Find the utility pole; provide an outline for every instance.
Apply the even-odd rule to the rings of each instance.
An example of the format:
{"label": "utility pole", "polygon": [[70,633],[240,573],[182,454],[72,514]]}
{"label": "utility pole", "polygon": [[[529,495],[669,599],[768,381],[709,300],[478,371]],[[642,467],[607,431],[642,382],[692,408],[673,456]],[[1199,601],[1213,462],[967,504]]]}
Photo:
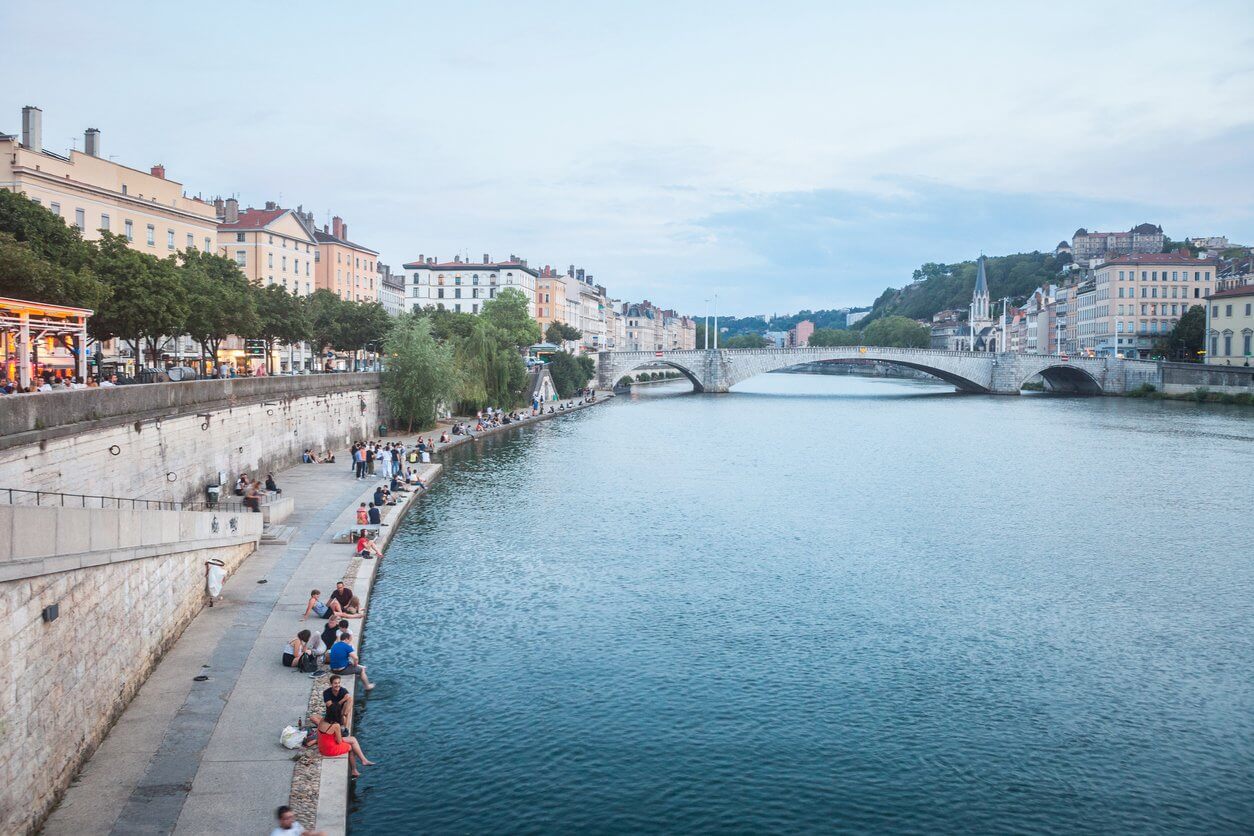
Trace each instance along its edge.
{"label": "utility pole", "polygon": [[1008,297],[1003,297],[1003,309],[1001,318],[1002,342],[1000,349],[1001,353],[1008,351],[1007,326],[1007,315]]}
{"label": "utility pole", "polygon": [[718,350],[718,315],[717,311],[718,295],[715,293],[714,300],[714,349]]}
{"label": "utility pole", "polygon": [[710,346],[710,301],[708,297],[705,300],[706,307],[704,319],[704,349],[708,350]]}

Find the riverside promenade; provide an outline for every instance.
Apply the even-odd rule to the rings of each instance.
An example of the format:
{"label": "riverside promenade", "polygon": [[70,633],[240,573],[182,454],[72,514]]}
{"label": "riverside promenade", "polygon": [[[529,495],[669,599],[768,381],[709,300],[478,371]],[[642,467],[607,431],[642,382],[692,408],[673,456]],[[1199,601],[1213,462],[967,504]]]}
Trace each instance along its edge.
{"label": "riverside promenade", "polygon": [[[261,545],[224,584],[224,602],[200,612],[161,662],[78,775],[42,829],[45,834],[204,834],[264,832],[273,827],[275,807],[290,802],[307,830],[315,827],[335,836],[345,832],[349,789],[347,759],[323,759],[314,752],[283,749],[278,733],[305,715],[313,689],[325,688],[326,672],[316,679],[279,665],[283,647],[300,629],[320,630],[323,620],[300,621],[311,589],[322,589],[325,599],[338,580],[346,580],[369,609],[369,590],[380,561],[356,559],[351,544],[330,542],[337,533],[355,526],[355,510],[383,479],[354,480],[346,451],[338,451],[335,465],[297,465],[275,475],[284,497],[295,500],[295,509],[283,524],[293,530],[287,545]],[[448,444],[436,444],[436,453],[481,438],[565,415],[610,400],[607,394],[596,401],[467,436],[453,436]],[[423,494],[414,490],[398,506],[385,508],[379,542],[385,548],[406,508]],[[414,465],[428,486],[440,475],[441,464]],[[372,668],[372,680],[386,689],[391,672]],[[443,422],[420,437],[437,439],[452,423]],[[300,785],[312,782],[314,798],[298,798]],[[352,629],[361,639],[365,625],[359,621]],[[417,438],[401,433],[408,447]],[[352,689],[354,677],[345,677],[344,685]],[[370,667],[368,647],[362,661]],[[361,741],[368,756],[370,741]]]}

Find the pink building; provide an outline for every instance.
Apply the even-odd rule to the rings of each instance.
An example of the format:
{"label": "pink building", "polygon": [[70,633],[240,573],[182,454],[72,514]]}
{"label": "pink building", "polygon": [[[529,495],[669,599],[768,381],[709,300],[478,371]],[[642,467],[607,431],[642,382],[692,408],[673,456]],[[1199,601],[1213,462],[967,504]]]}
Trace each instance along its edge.
{"label": "pink building", "polygon": [[789,347],[807,347],[809,340],[815,329],[813,322],[808,320],[801,320],[794,328],[789,330]]}

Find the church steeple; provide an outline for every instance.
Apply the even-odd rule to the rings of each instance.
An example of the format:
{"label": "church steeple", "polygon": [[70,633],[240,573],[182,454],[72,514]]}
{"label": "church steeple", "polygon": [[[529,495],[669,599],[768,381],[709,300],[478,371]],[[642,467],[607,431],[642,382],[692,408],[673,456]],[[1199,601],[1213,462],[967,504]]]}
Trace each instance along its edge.
{"label": "church steeple", "polygon": [[971,305],[970,319],[971,323],[990,321],[990,302],[985,267],[985,258],[982,254],[977,261],[977,275]]}

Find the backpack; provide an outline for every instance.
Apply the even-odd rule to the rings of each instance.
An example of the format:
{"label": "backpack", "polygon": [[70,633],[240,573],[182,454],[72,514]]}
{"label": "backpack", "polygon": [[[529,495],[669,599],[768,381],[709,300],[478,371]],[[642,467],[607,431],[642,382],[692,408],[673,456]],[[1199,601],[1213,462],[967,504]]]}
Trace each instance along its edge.
{"label": "backpack", "polygon": [[312,653],[306,652],[302,654],[298,663],[299,670],[304,673],[314,673],[318,671],[318,661]]}

